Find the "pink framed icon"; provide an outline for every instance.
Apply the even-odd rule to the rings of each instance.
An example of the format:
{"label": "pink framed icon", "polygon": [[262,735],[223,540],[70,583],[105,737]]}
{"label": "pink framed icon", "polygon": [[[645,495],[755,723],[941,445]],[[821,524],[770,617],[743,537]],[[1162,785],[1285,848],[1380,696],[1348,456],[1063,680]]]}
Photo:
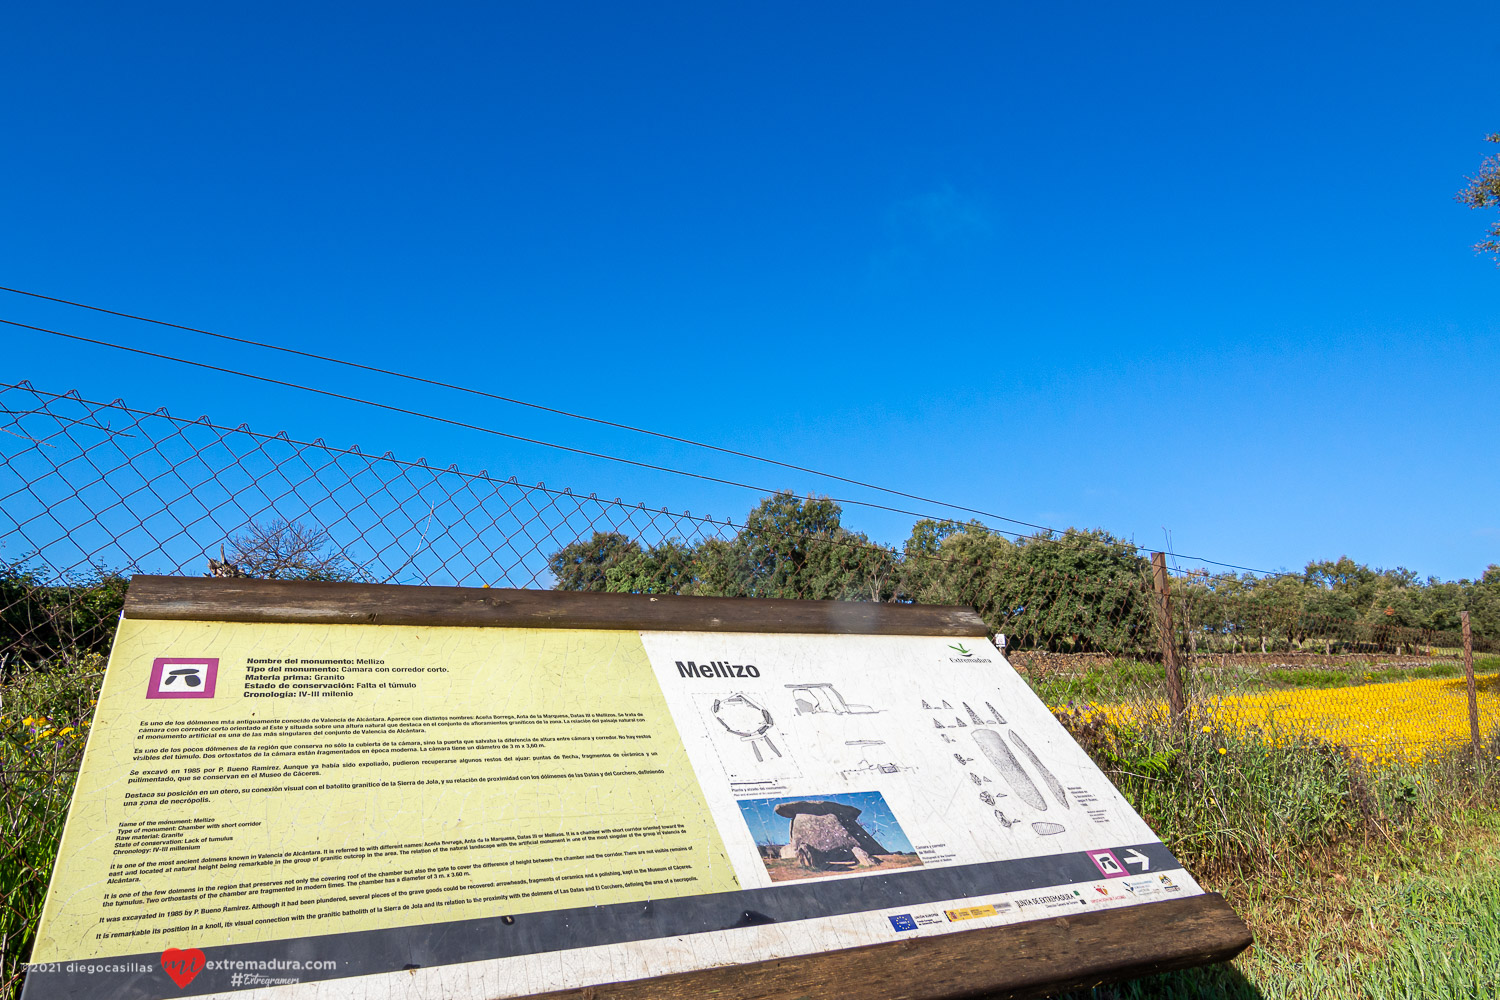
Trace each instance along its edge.
{"label": "pink framed icon", "polygon": [[195,657],[163,657],[154,660],[146,695],[147,699],[214,698],[219,660],[215,658]]}
{"label": "pink framed icon", "polygon": [[1107,878],[1123,877],[1129,874],[1125,867],[1113,851],[1107,850],[1100,851],[1090,851],[1089,856],[1101,873]]}

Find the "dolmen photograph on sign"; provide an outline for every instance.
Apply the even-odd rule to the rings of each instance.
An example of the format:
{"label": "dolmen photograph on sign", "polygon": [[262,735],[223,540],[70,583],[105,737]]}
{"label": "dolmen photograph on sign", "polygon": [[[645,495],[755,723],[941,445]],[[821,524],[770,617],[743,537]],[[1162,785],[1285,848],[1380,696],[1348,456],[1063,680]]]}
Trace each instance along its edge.
{"label": "dolmen photograph on sign", "polygon": [[833,793],[825,796],[742,800],[737,804],[760,850],[760,856],[773,882],[846,874],[877,872],[923,865],[906,835],[880,792]]}

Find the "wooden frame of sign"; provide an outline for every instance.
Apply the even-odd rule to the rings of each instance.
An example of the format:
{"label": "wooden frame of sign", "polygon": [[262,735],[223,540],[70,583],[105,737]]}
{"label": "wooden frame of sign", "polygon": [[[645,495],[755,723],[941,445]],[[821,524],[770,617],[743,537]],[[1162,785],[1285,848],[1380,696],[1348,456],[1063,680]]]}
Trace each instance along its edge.
{"label": "wooden frame of sign", "polygon": [[[986,624],[969,608],[855,603],[135,576],[43,920],[24,1000],[111,994],[143,1000],[279,985],[290,999],[318,980],[319,997],[339,996],[337,980],[366,997],[399,972],[404,996],[603,998],[1026,997],[1226,960],[1252,943],[1248,929],[1219,895],[1202,891],[1066,736],[988,642]],[[453,871],[541,864],[471,838],[495,828],[482,812],[418,830],[419,841],[453,845],[454,867],[372,861],[322,837],[344,800],[468,803],[482,792],[441,790],[515,764],[389,757],[407,751],[359,749],[357,734],[303,748],[263,741],[264,727],[305,716],[341,732],[397,721],[397,710],[441,694],[475,708],[464,673],[504,659],[517,688],[528,682],[522,664],[545,662],[559,693],[575,678],[637,698],[639,676],[599,680],[592,652],[547,661],[553,633],[610,643],[608,655],[660,680],[671,718],[663,728],[684,746],[608,721],[587,740],[636,739],[670,759],[654,769],[531,774],[612,809],[607,787],[646,801],[656,780],[676,781],[673,802],[699,803],[707,816],[691,846],[674,847],[692,890],[604,884],[596,865],[580,876],[594,886],[480,897],[443,882]],[[760,809],[826,789],[835,789],[811,804],[824,847],[797,854],[799,812],[778,857]],[[343,968],[272,982],[223,969],[284,954],[316,959],[320,950]],[[879,856],[826,839],[834,817],[861,812],[887,845]],[[332,888],[296,896],[264,875],[268,846],[305,848],[277,856],[276,867]],[[924,788],[952,785],[973,816],[924,815]],[[837,731],[827,746],[850,749],[844,774],[806,751],[808,733]],[[439,902],[374,904],[381,883],[405,880]],[[60,969],[103,960],[147,970],[106,981]],[[673,943],[636,929],[610,938],[609,922],[642,918],[658,921]],[[728,702],[762,726],[706,722]],[[264,891],[268,917],[224,902]],[[242,788],[231,781],[243,757],[264,762]],[[523,931],[533,944],[486,954],[492,943]],[[414,780],[329,781],[370,771]],[[195,768],[151,767],[196,750]],[[589,701],[557,708],[615,720]],[[210,864],[214,840],[234,841],[223,864]],[[700,665],[679,650],[725,651]],[[471,746],[488,745],[484,727],[470,721]],[[581,859],[544,858],[558,876]],[[832,691],[835,684],[861,691],[866,706]],[[603,936],[575,940],[568,929],[586,924]],[[844,824],[858,842],[874,844],[858,821]],[[195,824],[233,833],[193,840]],[[344,821],[344,843],[360,842],[361,827]],[[445,941],[470,940],[469,952],[443,951]],[[683,792],[695,773],[707,799]],[[546,909],[572,916],[547,924]],[[997,734],[1008,729],[1019,756]]]}

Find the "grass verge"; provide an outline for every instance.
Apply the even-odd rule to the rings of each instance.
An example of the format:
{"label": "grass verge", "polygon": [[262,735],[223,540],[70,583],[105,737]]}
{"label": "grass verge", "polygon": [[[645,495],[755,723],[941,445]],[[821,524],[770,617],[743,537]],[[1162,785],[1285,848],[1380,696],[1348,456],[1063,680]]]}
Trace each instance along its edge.
{"label": "grass verge", "polygon": [[[1097,1000],[1160,997],[1367,998],[1500,996],[1500,734],[1481,756],[1454,751],[1415,761],[1372,762],[1332,743],[1293,733],[1217,728],[1210,722],[1175,728],[1158,716],[1112,721],[1100,713],[1069,709],[1058,717],[1200,881],[1227,896],[1256,932],[1257,948],[1233,963],[1073,995]],[[7,833],[0,845],[0,997],[15,997],[41,907],[102,672],[102,657],[64,658],[5,687],[0,717],[0,819]]]}
{"label": "grass verge", "polygon": [[1500,731],[1479,757],[1467,749],[1379,766],[1334,744],[1294,734],[1222,731],[1210,725],[1173,728],[1161,718],[1114,723],[1096,713],[1069,711],[1059,717],[1202,884],[1225,895],[1255,933],[1256,946],[1236,962],[1067,995],[1070,1000],[1174,1000],[1192,997],[1321,1000],[1500,996]]}
{"label": "grass verge", "polygon": [[1355,851],[1253,880],[1208,886],[1224,893],[1255,934],[1257,944],[1234,962],[1066,994],[1066,1000],[1412,1000],[1466,1000],[1500,996],[1500,841],[1491,813],[1480,820],[1460,819],[1445,835],[1445,842],[1403,856],[1389,852]]}
{"label": "grass verge", "polygon": [[96,653],[59,659],[48,670],[29,673],[0,689],[0,820],[6,833],[0,839],[0,998],[19,996],[24,961],[28,959],[72,793],[103,671],[103,658]]}
{"label": "grass verge", "polygon": [[[1194,698],[1287,690],[1352,688],[1418,679],[1455,678],[1463,676],[1462,667],[1455,662],[1435,662],[1416,665],[1382,666],[1374,659],[1369,665],[1348,663],[1343,669],[1320,667],[1266,667],[1231,664],[1223,668],[1202,662],[1187,672],[1185,684]],[[1161,664],[1131,659],[1117,659],[1105,664],[1093,664],[1076,672],[1046,672],[1027,677],[1030,684],[1047,705],[1099,703],[1134,703],[1162,701],[1165,696],[1165,668]],[[1500,656],[1475,656],[1474,667],[1476,675],[1500,675]]]}

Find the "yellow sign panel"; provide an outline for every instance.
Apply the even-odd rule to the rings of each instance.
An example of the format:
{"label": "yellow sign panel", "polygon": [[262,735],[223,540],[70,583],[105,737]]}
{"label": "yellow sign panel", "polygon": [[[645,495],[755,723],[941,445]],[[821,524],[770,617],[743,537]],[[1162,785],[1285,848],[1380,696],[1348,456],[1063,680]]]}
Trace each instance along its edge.
{"label": "yellow sign panel", "polygon": [[47,963],[151,952],[168,940],[208,947],[493,916],[727,891],[740,888],[637,632],[615,631],[174,622],[126,619],[121,624],[53,880],[31,961]]}
{"label": "yellow sign panel", "polygon": [[[1201,891],[1003,658],[946,637],[163,621],[126,618],[119,627],[24,987],[23,1000],[156,1000],[266,989],[334,998],[387,996],[492,1000],[868,945],[990,923],[1026,921],[1053,907],[1083,912]],[[1130,880],[1132,892],[1080,894],[1103,877]]]}

